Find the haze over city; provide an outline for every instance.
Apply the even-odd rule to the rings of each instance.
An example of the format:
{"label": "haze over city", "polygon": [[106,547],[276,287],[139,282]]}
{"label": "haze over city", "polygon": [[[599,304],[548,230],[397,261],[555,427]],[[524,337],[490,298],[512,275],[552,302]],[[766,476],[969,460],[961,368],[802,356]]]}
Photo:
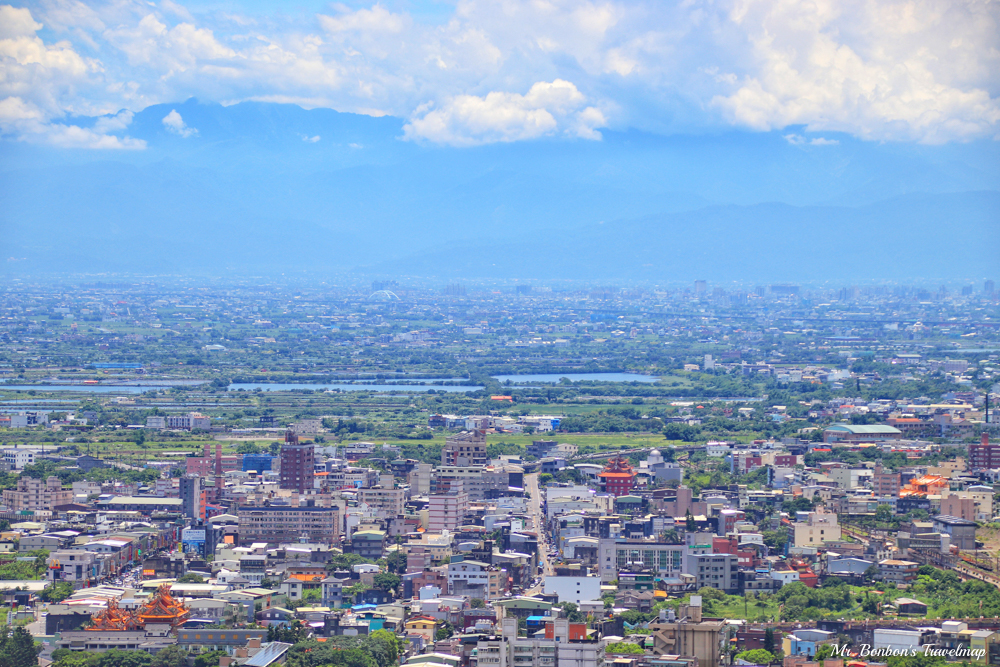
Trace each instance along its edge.
{"label": "haze over city", "polygon": [[291,273],[482,279],[561,279],[661,283],[702,278],[755,281],[985,280],[999,257],[998,36],[994,3],[900,2],[785,3],[781,2],[389,2],[385,3],[91,2],[55,0],[0,7],[0,131],[3,252],[6,275],[107,272],[137,274],[257,275]]}

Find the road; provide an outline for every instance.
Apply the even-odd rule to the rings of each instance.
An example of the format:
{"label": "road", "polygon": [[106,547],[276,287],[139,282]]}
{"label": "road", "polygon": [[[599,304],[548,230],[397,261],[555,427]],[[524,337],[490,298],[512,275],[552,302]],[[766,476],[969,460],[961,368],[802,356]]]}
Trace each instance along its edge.
{"label": "road", "polygon": [[548,529],[541,507],[542,496],[538,484],[539,476],[538,472],[525,475],[525,489],[530,495],[528,506],[528,511],[532,519],[532,527],[538,536],[539,562],[542,566],[543,576],[539,579],[539,584],[525,591],[524,595],[531,596],[542,592],[545,576],[555,574],[549,555],[550,545]]}

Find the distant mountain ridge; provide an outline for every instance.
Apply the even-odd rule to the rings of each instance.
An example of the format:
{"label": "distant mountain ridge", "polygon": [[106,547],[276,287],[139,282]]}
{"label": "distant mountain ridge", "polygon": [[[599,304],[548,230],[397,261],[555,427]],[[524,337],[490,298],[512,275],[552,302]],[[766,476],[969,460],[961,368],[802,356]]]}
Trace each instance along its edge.
{"label": "distant mountain ridge", "polygon": [[[997,141],[934,147],[870,143],[832,134],[838,145],[813,146],[790,143],[779,133],[734,133],[696,137],[663,137],[631,131],[605,131],[602,142],[554,139],[460,149],[403,142],[403,121],[259,102],[224,106],[189,101],[146,108],[134,116],[128,135],[147,141],[148,150],[123,153],[81,152],[0,141],[0,229],[7,272],[118,272],[258,275],[283,271],[400,273],[455,278],[561,278],[585,280],[685,280],[694,276],[716,279],[844,279],[975,278],[995,272],[1000,256],[1000,176]],[[162,120],[175,109],[192,132],[185,138],[169,131]]]}

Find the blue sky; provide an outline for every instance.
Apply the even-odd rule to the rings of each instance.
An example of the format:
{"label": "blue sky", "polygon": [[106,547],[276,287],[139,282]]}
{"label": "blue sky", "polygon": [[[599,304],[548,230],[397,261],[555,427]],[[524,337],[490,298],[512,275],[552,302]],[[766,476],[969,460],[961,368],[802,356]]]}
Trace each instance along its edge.
{"label": "blue sky", "polygon": [[[7,139],[82,149],[143,149],[146,143],[129,135],[131,115],[151,105],[191,98],[228,104],[251,99],[405,118],[405,138],[420,143],[467,146],[558,137],[599,142],[605,129],[634,128],[666,134],[692,134],[738,129],[771,131],[794,127],[787,141],[823,147],[837,132],[876,142],[942,143],[996,140],[1000,131],[1000,3],[969,0],[719,0],[643,1],[493,0],[365,2],[182,0],[43,0],[0,6],[0,130]],[[165,126],[182,136],[193,133],[178,117]],[[96,125],[74,121],[74,117],[108,115]]]}

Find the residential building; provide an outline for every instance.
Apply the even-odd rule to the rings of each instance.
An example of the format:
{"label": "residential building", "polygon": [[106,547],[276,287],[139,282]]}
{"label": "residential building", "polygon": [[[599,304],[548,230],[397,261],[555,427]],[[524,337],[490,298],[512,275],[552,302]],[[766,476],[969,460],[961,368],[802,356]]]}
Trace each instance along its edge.
{"label": "residential building", "polygon": [[3,454],[3,461],[13,470],[20,470],[29,465],[33,465],[35,461],[35,450],[15,448],[4,449]]}
{"label": "residential building", "polygon": [[544,580],[544,591],[545,595],[557,594],[559,602],[571,602],[578,605],[582,602],[600,599],[601,595],[601,582],[600,577],[592,576],[547,576]]}
{"label": "residential building", "polygon": [[678,578],[684,570],[684,556],[686,549],[685,545],[679,544],[608,538],[600,538],[598,546],[599,572],[602,583],[607,583],[618,579],[619,572],[623,570],[650,569],[656,572],[663,578]]}
{"label": "residential building", "polygon": [[386,532],[381,530],[369,529],[355,531],[351,537],[350,552],[371,560],[377,560],[382,558],[386,544]]}
{"label": "residential building", "polygon": [[932,521],[935,531],[949,535],[951,544],[955,545],[962,550],[972,550],[976,548],[976,534],[977,522],[951,516],[940,515],[932,517]]}
{"label": "residential building", "polygon": [[450,595],[465,596],[472,598],[489,599],[489,576],[490,564],[465,558],[461,556],[453,556],[448,566],[448,589]]}
{"label": "residential building", "polygon": [[501,620],[501,635],[480,639],[476,646],[477,667],[605,667],[605,641],[588,639],[585,624],[570,623],[567,619],[556,619],[546,624],[543,637],[520,637],[517,633],[517,618],[508,617]]}
{"label": "residential building", "polygon": [[313,443],[301,444],[296,433],[289,431],[285,437],[285,441],[281,448],[280,459],[279,485],[281,489],[288,489],[304,493],[314,488],[314,447]]}
{"label": "residential building", "polygon": [[201,429],[206,431],[211,429],[211,418],[196,412],[192,412],[182,415],[168,415],[166,418],[166,427],[170,429],[189,430]]}
{"label": "residential building", "polygon": [[878,562],[879,578],[884,582],[898,584],[909,584],[916,580],[919,563],[910,561],[891,559],[888,559]]}
{"label": "residential building", "polygon": [[873,492],[876,497],[898,497],[901,487],[901,478],[900,473],[886,470],[880,465],[877,465],[872,476],[872,484]]}
{"label": "residential building", "polygon": [[815,657],[817,651],[820,646],[836,641],[836,634],[829,631],[805,628],[799,628],[792,634],[786,635],[783,640],[783,650],[787,656],[802,655],[811,658]]}
{"label": "residential building", "polygon": [[949,495],[941,498],[940,511],[942,515],[957,517],[966,520],[975,521],[977,517],[976,506],[976,501],[972,498],[964,498],[957,495]]}
{"label": "residential building", "polygon": [[477,430],[465,431],[448,437],[441,453],[441,466],[485,466],[488,462],[486,439],[484,431]]}
{"label": "residential building", "polygon": [[179,494],[183,504],[183,512],[185,517],[200,519],[204,519],[204,507],[202,490],[201,485],[201,478],[196,476],[193,477],[182,477],[179,481]]}
{"label": "residential building", "polygon": [[307,507],[299,507],[273,505],[260,507],[248,506],[241,507],[238,512],[238,531],[241,544],[251,544],[257,542],[265,542],[271,544],[298,542],[305,536],[309,542],[326,544],[339,542],[340,536],[338,513],[337,508]]}
{"label": "residential building", "polygon": [[394,488],[393,476],[389,474],[381,474],[379,486],[371,488],[361,488],[358,492],[358,498],[359,502],[367,504],[374,513],[376,518],[383,519],[395,517],[403,513],[406,491]]}
{"label": "residential building", "polygon": [[990,444],[988,433],[982,433],[980,444],[973,444],[969,446],[969,453],[968,464],[969,470],[988,470],[1000,468],[1000,445]]}
{"label": "residential building", "polygon": [[456,531],[459,526],[463,524],[469,503],[468,494],[461,492],[453,492],[444,494],[436,494],[429,496],[428,511],[428,533],[440,533],[446,530],[452,532]]}
{"label": "residential building", "polygon": [[794,532],[793,542],[795,547],[822,547],[824,542],[841,540],[841,531],[836,514],[825,512],[809,512],[807,518],[803,521],[797,521],[792,524]]}
{"label": "residential building", "polygon": [[733,554],[705,553],[707,554],[690,554],[686,556],[687,565],[686,573],[694,575],[697,579],[696,588],[710,587],[729,593],[736,593],[739,587],[737,579],[738,565],[738,557]]}
{"label": "residential building", "polygon": [[36,511],[52,511],[54,507],[73,503],[73,493],[71,489],[62,489],[59,477],[51,476],[44,480],[36,479],[22,476],[18,480],[16,490],[3,490],[3,502],[8,509],[15,512],[27,510]]}
{"label": "residential building", "polygon": [[658,655],[670,655],[689,656],[697,658],[698,667],[722,667],[721,656],[726,654],[726,646],[728,638],[726,621],[722,619],[702,619],[701,596],[691,596],[691,605],[681,605],[675,617],[665,612],[658,621],[653,621],[649,625],[653,642],[653,654]]}

